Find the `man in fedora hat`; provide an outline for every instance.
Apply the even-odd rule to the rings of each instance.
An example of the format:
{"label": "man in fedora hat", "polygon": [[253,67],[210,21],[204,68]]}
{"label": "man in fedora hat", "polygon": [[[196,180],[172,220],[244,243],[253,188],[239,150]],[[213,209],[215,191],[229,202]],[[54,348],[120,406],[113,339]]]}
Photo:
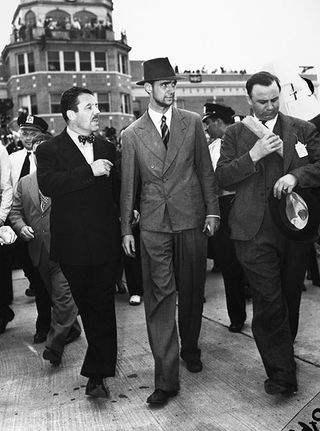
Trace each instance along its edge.
{"label": "man in fedora hat", "polygon": [[180,78],[176,76],[168,58],[156,58],[144,62],[144,79],[138,82],[149,95],[150,103],[144,115],[127,128],[123,134],[122,167],[121,213],[123,246],[127,255],[132,256],[135,252],[135,244],[131,226],[138,182],[141,181],[140,217],[141,254],[143,273],[144,300],[149,341],[155,361],[155,390],[146,401],[151,404],[165,404],[169,398],[176,395],[179,389],[179,345],[175,318],[176,302],[176,289],[179,293],[179,332],[181,340],[181,348],[180,355],[185,362],[188,370],[192,372],[198,372],[202,370],[198,340],[201,324],[206,267],[206,256],[207,236],[213,235],[219,225],[219,213],[214,176],[200,115],[173,107],[176,83]]}
{"label": "man in fedora hat", "polygon": [[243,267],[251,289],[253,304],[252,329],[268,378],[265,382],[265,391],[270,394],[291,393],[297,391],[296,367],[294,359],[293,343],[297,333],[301,290],[308,260],[311,236],[302,241],[285,234],[274,221],[269,203],[270,193],[281,202],[282,195],[293,192],[298,185],[300,189],[320,187],[320,137],[315,127],[308,122],[292,117],[284,115],[279,111],[280,83],[277,77],[267,72],[260,72],[251,76],[246,83],[248,102],[252,109],[253,116],[231,126],[226,130],[216,171],[217,181],[221,188],[236,190],[235,198],[230,215],[231,236],[235,241],[237,255]]}
{"label": "man in fedora hat", "polygon": [[[230,229],[228,223],[229,213],[234,199],[235,191],[219,190],[219,203],[221,219],[220,222],[220,227],[216,235],[208,239],[208,255],[218,258],[224,282],[228,315],[230,319],[229,331],[236,333],[241,332],[246,318],[245,287],[245,278],[243,270],[236,256],[234,242],[230,237]],[[214,170],[220,155],[221,142],[225,132],[226,128],[234,122],[235,111],[230,107],[224,105],[213,103],[206,103],[204,106],[204,113],[202,120],[206,131],[210,137],[209,150]]]}

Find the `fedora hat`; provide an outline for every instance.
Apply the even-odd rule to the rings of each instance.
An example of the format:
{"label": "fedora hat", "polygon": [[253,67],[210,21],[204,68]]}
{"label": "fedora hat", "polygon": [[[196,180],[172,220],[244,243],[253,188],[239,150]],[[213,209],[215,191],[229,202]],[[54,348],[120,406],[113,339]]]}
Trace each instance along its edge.
{"label": "fedora hat", "polygon": [[144,83],[162,80],[180,80],[185,78],[176,76],[176,75],[167,57],[163,58],[156,58],[148,60],[143,63],[144,76],[142,80],[136,83],[136,85],[144,85]]}
{"label": "fedora hat", "polygon": [[295,188],[295,190],[287,194],[282,194],[281,199],[279,199],[273,196],[273,192],[270,193],[269,200],[269,205],[272,218],[274,222],[283,235],[291,239],[305,241],[315,239],[320,223],[320,202],[319,189],[313,189],[309,188],[303,189],[299,188]]}

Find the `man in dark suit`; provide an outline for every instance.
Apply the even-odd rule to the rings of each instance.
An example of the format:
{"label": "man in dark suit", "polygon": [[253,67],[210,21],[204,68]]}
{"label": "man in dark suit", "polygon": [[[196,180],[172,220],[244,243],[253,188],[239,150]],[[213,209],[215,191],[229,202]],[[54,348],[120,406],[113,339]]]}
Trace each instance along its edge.
{"label": "man in dark suit", "polygon": [[89,378],[86,389],[86,394],[96,397],[108,397],[108,389],[103,382],[104,377],[114,376],[117,352],[116,325],[114,301],[115,269],[117,266],[121,248],[120,228],[115,200],[118,192],[112,171],[115,155],[115,148],[112,143],[92,134],[99,129],[99,111],[96,98],[89,89],[74,87],[62,93],[61,108],[67,127],[61,134],[39,146],[36,153],[38,166],[38,181],[41,192],[52,199],[51,214],[51,259],[60,263],[61,268],[69,283],[73,297],[80,313],[88,343],[88,347],[82,368],[81,374]]}
{"label": "man in dark suit", "polygon": [[188,371],[197,372],[202,370],[198,341],[201,325],[206,266],[207,235],[212,235],[219,225],[219,212],[213,172],[201,118],[198,114],[178,109],[173,107],[177,78],[167,58],[157,58],[144,62],[144,79],[137,84],[143,85],[150,98],[149,108],[144,115],[125,130],[122,137],[123,146],[122,153],[121,220],[122,224],[123,246],[127,255],[133,255],[135,251],[135,243],[132,228],[132,214],[136,201],[137,185],[141,181],[140,213],[140,231],[145,310],[149,340],[155,362],[155,390],[146,401],[151,404],[165,404],[169,398],[176,395],[179,389],[179,345],[175,319],[176,301],[176,288],[179,293],[179,332],[181,340],[181,350],[180,355],[187,365]]}
{"label": "man in dark suit", "polygon": [[[265,389],[268,394],[291,393],[297,391],[296,368],[294,360],[293,342],[297,333],[301,290],[307,265],[310,242],[291,239],[280,232],[271,215],[269,204],[270,193],[280,199],[283,193],[291,193],[296,186],[303,188],[320,186],[320,138],[314,126],[307,122],[279,113],[280,84],[277,77],[267,72],[260,72],[251,76],[246,84],[248,100],[253,112],[253,117],[247,119],[251,127],[247,128],[243,122],[235,123],[226,130],[216,171],[217,181],[221,188],[237,191],[230,215],[231,236],[235,241],[237,255],[245,271],[252,292],[253,314],[252,329],[268,378],[265,382]],[[252,130],[264,131],[259,139]]]}
{"label": "man in dark suit", "polygon": [[51,326],[47,336],[46,344],[46,348],[43,353],[43,357],[48,360],[54,365],[60,364],[65,345],[80,336],[81,330],[77,318],[78,310],[73,300],[68,282],[64,276],[58,263],[49,259],[50,241],[50,220],[51,202],[50,198],[43,196],[39,190],[36,173],[35,171],[30,174],[25,176],[18,181],[9,218],[12,226],[17,235],[21,237],[28,245],[29,252],[33,265],[38,268],[52,302],[52,313]]}

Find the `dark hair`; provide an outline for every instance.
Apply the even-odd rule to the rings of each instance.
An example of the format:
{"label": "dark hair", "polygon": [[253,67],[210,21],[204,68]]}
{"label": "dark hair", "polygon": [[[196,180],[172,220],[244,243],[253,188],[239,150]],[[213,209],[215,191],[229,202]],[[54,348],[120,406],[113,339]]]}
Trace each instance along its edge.
{"label": "dark hair", "polygon": [[69,120],[68,120],[67,114],[66,114],[68,110],[72,110],[77,113],[78,107],[77,109],[78,101],[78,96],[81,94],[89,94],[93,95],[92,91],[86,88],[76,87],[76,86],[67,90],[62,94],[60,103],[61,111],[63,117],[67,124]]}
{"label": "dark hair", "polygon": [[259,72],[254,74],[247,80],[246,85],[246,89],[249,96],[250,98],[251,96],[252,90],[254,85],[270,86],[275,81],[279,89],[279,91],[281,91],[281,87],[279,79],[274,75],[266,71],[261,71]]}

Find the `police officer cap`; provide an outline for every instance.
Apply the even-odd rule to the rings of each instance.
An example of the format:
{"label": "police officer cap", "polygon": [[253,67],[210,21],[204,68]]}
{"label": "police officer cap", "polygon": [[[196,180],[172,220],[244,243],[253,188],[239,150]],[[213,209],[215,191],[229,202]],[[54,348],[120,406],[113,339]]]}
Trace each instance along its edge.
{"label": "police officer cap", "polygon": [[46,121],[39,117],[34,115],[30,115],[23,113],[21,114],[20,114],[17,120],[17,125],[18,123],[19,127],[27,128],[40,130],[42,132],[46,132],[48,128],[48,123],[47,125]]}
{"label": "police officer cap", "polygon": [[204,114],[202,120],[204,121],[208,118],[220,118],[225,121],[229,122],[233,122],[233,116],[235,115],[235,111],[231,108],[227,106],[222,105],[213,103],[206,103],[204,106]]}

